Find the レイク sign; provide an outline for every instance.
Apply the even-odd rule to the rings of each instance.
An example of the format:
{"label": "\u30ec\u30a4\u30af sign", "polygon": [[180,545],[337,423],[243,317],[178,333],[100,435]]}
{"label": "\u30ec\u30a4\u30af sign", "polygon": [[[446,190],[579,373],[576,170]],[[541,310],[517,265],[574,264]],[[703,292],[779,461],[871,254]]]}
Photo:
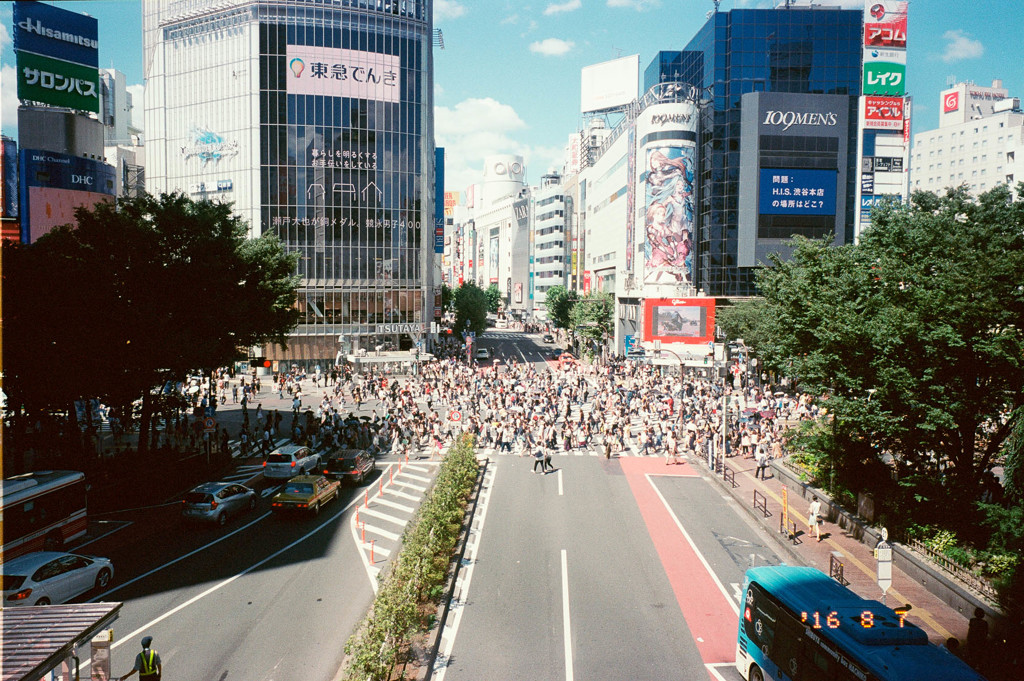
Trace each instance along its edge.
{"label": "\u30ec\u30a4\u30af sign", "polygon": [[288,94],[301,94],[356,98],[396,103],[400,101],[401,82],[400,71],[401,61],[398,56],[374,52],[298,45],[288,45],[286,51],[286,81]]}

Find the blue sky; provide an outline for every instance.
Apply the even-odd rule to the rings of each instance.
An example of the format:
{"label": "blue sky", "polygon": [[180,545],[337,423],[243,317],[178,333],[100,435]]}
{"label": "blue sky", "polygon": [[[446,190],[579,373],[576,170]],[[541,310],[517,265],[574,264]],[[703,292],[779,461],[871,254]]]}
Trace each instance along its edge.
{"label": "blue sky", "polygon": [[[547,169],[561,166],[566,139],[582,124],[579,109],[580,69],[586,65],[638,53],[642,70],[659,50],[681,49],[706,20],[706,13],[714,7],[710,0],[434,0],[435,26],[444,33],[445,50],[435,50],[436,142],[447,149],[447,189],[462,190],[482,173],[484,155],[515,152],[526,157],[529,180],[535,184]],[[946,0],[911,0],[908,33],[908,91],[914,96],[913,131],[927,130],[937,125],[939,94],[950,76],[984,85],[1000,77],[1013,96],[1024,96],[1024,65],[1018,52],[1024,29],[1024,12],[1006,0],[975,0],[968,4]],[[131,83],[142,83],[141,3],[137,0],[86,0],[49,3],[93,15],[99,20],[100,65],[125,71]],[[11,2],[0,2],[0,41],[3,80],[0,95],[0,121],[5,135],[16,132],[14,60],[11,44]],[[721,9],[771,6],[771,0],[722,0]],[[862,8],[862,3],[843,0],[820,0],[829,3]]]}

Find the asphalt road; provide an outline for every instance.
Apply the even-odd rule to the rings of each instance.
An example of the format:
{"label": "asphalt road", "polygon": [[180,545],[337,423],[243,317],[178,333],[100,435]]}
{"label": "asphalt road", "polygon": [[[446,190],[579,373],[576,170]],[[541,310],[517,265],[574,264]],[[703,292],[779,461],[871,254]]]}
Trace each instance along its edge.
{"label": "asphalt road", "polygon": [[[442,651],[433,679],[529,678],[533,679],[738,678],[733,667],[739,596],[744,571],[752,565],[780,563],[771,539],[747,520],[731,499],[687,465],[665,466],[663,459],[635,457],[555,456],[558,472],[533,475],[531,458],[491,453],[483,504],[459,592],[442,639]],[[520,351],[532,360],[544,346],[532,339],[491,338],[499,354]]]}

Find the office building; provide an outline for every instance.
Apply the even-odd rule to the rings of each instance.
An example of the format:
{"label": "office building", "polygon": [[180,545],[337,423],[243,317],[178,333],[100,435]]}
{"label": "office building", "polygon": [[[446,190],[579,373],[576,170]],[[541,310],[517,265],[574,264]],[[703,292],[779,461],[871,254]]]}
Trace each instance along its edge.
{"label": "office building", "polygon": [[911,169],[911,187],[915,190],[932,191],[941,194],[948,188],[966,185],[975,196],[1003,182],[1015,190],[1016,184],[1024,178],[1024,117],[1019,98],[1010,96],[1000,80],[995,80],[989,88],[969,82],[957,83],[939,94],[939,128],[914,134]]}
{"label": "office building", "polygon": [[427,332],[435,313],[434,281],[432,3],[428,0],[309,0],[299,3],[286,0],[144,0],[143,7],[146,104],[147,184],[151,191],[184,191],[196,198],[231,201],[254,235],[275,234],[289,251],[298,253],[300,325],[288,339],[288,349],[267,347],[266,356],[281,363],[330,364],[344,355],[380,345],[409,348]]}

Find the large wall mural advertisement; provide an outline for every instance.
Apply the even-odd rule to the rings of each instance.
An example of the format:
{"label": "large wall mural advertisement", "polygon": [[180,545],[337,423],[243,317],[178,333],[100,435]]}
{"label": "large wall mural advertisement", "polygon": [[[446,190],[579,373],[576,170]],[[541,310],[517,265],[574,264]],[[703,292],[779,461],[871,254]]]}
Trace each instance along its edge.
{"label": "large wall mural advertisement", "polygon": [[645,283],[658,284],[693,284],[694,188],[695,147],[689,146],[679,147],[655,147],[646,149],[645,260]]}

